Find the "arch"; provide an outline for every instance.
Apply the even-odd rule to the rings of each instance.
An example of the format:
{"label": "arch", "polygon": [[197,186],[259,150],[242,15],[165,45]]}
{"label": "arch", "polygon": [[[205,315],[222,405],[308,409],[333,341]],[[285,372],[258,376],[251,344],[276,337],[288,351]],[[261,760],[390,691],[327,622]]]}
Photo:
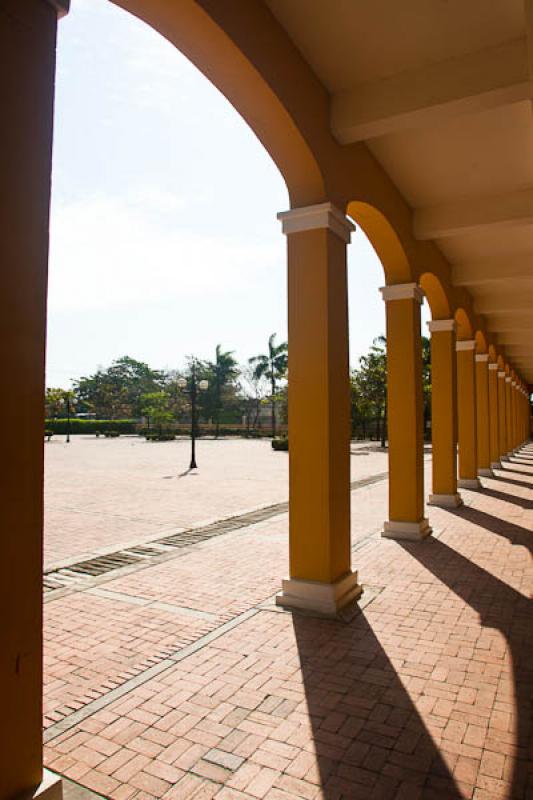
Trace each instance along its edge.
{"label": "arch", "polygon": [[486,337],[483,331],[478,329],[475,333],[476,352],[481,354],[488,352],[488,345]]}
{"label": "arch", "polygon": [[474,339],[474,330],[468,314],[463,308],[458,308],[455,313],[454,316],[457,326],[457,340],[470,340]]}
{"label": "arch", "polygon": [[489,359],[491,363],[497,362],[497,352],[495,346],[492,344],[490,344],[488,350],[489,355]]}
{"label": "arch", "polygon": [[[224,95],[255,133],[279,169],[287,186],[292,206],[304,206],[326,200],[324,181],[321,168],[308,142],[276,90],[226,32],[196,0],[133,0],[111,0],[115,4],[137,16],[178,48]],[[285,80],[284,71],[280,68],[278,79],[280,87]]]}
{"label": "arch", "polygon": [[505,366],[505,362],[502,354],[499,354],[497,359],[497,363],[500,371],[503,371]]}
{"label": "arch", "polygon": [[433,319],[448,319],[452,317],[451,308],[451,304],[447,292],[439,278],[431,272],[427,272],[422,274],[419,279],[419,283],[427,298]]}
{"label": "arch", "polygon": [[384,215],[372,205],[361,201],[350,201],[345,212],[360,226],[367,236],[379,257],[385,273],[385,281],[387,285],[403,283],[414,282],[413,273],[402,245],[395,231]]}

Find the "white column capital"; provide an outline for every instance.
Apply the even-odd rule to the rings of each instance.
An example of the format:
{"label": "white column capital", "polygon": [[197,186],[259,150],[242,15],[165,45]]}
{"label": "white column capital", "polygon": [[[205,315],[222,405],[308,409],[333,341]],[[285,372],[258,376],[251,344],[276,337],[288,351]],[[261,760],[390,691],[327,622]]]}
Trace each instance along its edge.
{"label": "white column capital", "polygon": [[57,12],[59,18],[60,18],[68,14],[70,7],[70,0],[46,0]]}
{"label": "white column capital", "polygon": [[456,349],[459,353],[459,351],[474,351],[476,343],[475,340],[461,340],[456,342]]}
{"label": "white column capital", "polygon": [[481,363],[488,362],[489,356],[488,354],[476,354],[475,357],[475,361],[479,363]]}
{"label": "white column capital", "polygon": [[517,386],[516,381],[512,380],[511,383],[513,387],[516,387]]}
{"label": "white column capital", "polygon": [[488,369],[491,370],[498,370],[498,364],[494,362],[488,364]]}
{"label": "white column capital", "polygon": [[507,383],[511,383],[511,377],[507,376],[505,378],[505,382]]}
{"label": "white column capital", "polygon": [[452,332],[456,330],[456,323],[454,319],[441,319],[437,320],[432,320],[426,323],[428,328],[431,333],[442,332]]}
{"label": "white column capital", "polygon": [[385,302],[407,299],[414,299],[421,304],[423,302],[424,294],[423,290],[415,283],[409,283],[389,285],[379,288]]}
{"label": "white column capital", "polygon": [[277,214],[277,218],[282,224],[282,231],[285,235],[316,229],[329,229],[348,244],[351,239],[351,234],[355,229],[355,225],[335,206],[329,202],[305,207],[294,208]]}
{"label": "white column capital", "polygon": [[499,370],[497,374],[498,376],[498,378],[505,378],[505,371],[501,370]]}

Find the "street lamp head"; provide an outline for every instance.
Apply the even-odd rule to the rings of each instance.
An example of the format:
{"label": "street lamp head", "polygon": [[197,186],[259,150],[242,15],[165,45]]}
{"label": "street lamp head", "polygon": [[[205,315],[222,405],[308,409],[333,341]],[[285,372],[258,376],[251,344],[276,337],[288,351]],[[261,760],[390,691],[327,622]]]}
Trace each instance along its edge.
{"label": "street lamp head", "polygon": [[203,379],[204,380],[200,380],[198,385],[200,390],[204,390],[203,391],[207,390],[209,385],[207,380]]}
{"label": "street lamp head", "polygon": [[186,388],[187,384],[187,382],[186,378],[182,377],[181,377],[177,379],[177,383],[178,387],[182,389]]}

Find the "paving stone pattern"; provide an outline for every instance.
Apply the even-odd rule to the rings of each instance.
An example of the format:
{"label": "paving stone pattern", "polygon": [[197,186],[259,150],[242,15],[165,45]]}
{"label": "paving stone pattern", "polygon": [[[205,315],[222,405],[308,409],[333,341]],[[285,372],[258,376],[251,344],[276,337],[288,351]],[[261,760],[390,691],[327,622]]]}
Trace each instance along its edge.
{"label": "paving stone pattern", "polygon": [[533,627],[531,623],[531,538],[533,534],[533,447],[529,447],[484,483],[482,491],[464,491],[465,507],[457,510],[429,509],[436,536],[419,544],[401,544],[378,536],[386,505],[387,484],[383,481],[352,491],[353,562],[363,584],[377,588],[363,595],[362,610],[347,624],[277,610],[272,600],[287,569],[287,517],[286,513],[202,542],[176,557],[46,602],[45,724],[49,727],[45,755],[47,766],[98,793],[119,800],[180,799],[253,800],[424,798],[489,800],[533,797],[532,697],[533,693]]}
{"label": "paving stone pattern", "polygon": [[[201,526],[248,511],[288,500],[288,453],[273,453],[269,440],[244,440],[240,439],[200,440],[197,447],[198,471],[189,472],[190,444],[186,439],[156,444],[134,436],[108,440],[102,437],[74,436],[67,445],[62,437],[58,436],[45,444],[46,473],[45,484],[45,566],[47,570],[150,541],[178,531]],[[387,470],[386,454],[373,445],[354,444],[352,448],[352,481]]]}

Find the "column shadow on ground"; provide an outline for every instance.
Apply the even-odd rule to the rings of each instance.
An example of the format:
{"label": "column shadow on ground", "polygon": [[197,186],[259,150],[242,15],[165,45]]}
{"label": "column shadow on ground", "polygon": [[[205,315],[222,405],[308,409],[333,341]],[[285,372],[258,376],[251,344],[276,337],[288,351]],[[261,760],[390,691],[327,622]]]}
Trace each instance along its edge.
{"label": "column shadow on ground", "polygon": [[482,528],[507,539],[514,545],[520,545],[528,549],[530,553],[533,553],[533,532],[528,529],[487,513],[475,508],[464,506],[457,509],[446,509],[447,512],[464,519]]}
{"label": "column shadow on ground", "polygon": [[533,491],[533,475],[531,476],[532,480],[531,482],[528,482],[507,477],[503,477],[498,475],[495,475],[490,478],[490,480],[494,480],[518,486],[525,488],[532,489]]}
{"label": "column shadow on ground", "polygon": [[321,797],[327,800],[384,800],[393,799],[461,800],[464,796],[398,676],[394,667],[362,611],[349,625],[293,614],[293,622],[321,786]]}
{"label": "column shadow on ground", "polygon": [[517,465],[511,462],[504,462],[511,465],[510,467],[506,466],[501,466],[501,471],[506,474],[509,473],[512,475],[516,474],[521,475],[525,475],[529,476],[533,478],[533,470],[517,469]]}
{"label": "column shadow on ground", "polygon": [[[533,509],[533,501],[506,492],[502,492],[494,489],[483,486],[482,488],[470,490],[485,496],[487,496],[519,506],[525,509]],[[533,484],[530,488],[533,489]]]}
{"label": "column shadow on ground", "polygon": [[[533,796],[533,774],[531,760],[533,756],[532,730],[533,692],[533,612],[531,600],[518,592],[441,541],[434,539],[428,541],[422,546],[404,543],[400,544],[407,552],[459,597],[478,612],[481,626],[496,629],[506,638],[510,651],[510,665],[514,687],[515,723],[514,727],[515,757],[508,798],[529,798]],[[518,536],[523,544],[522,537],[528,532],[522,528],[506,523],[507,531],[496,530],[486,525],[488,515],[477,512],[474,516],[472,509],[463,509],[462,514],[488,529],[506,537],[512,541]]]}

